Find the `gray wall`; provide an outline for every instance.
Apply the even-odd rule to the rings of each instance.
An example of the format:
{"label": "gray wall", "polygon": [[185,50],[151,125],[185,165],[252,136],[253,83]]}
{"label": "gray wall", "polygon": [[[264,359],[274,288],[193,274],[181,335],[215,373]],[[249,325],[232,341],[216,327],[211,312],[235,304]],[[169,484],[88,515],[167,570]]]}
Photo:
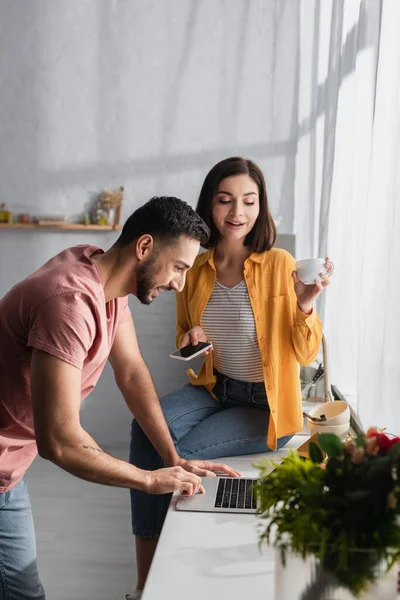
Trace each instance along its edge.
{"label": "gray wall", "polygon": [[[266,175],[272,212],[282,233],[293,232],[293,189],[297,139],[298,43],[299,3],[288,0],[68,0],[3,0],[0,5],[0,199],[16,212],[67,214],[72,220],[85,210],[93,195],[104,187],[126,186],[123,219],[153,194],[176,194],[194,205],[203,177],[215,162],[230,155],[245,155],[258,162]],[[0,230],[0,295],[58,251],[77,243],[91,243],[106,248],[114,242],[116,234]],[[166,358],[174,345],[173,295],[164,295],[150,307],[140,307],[134,298],[131,304],[143,354],[150,367],[160,394],[170,391],[186,379],[184,365]],[[97,388],[83,406],[83,423],[104,446],[126,443],[129,429],[129,415],[112,380],[111,370],[107,367]]]}

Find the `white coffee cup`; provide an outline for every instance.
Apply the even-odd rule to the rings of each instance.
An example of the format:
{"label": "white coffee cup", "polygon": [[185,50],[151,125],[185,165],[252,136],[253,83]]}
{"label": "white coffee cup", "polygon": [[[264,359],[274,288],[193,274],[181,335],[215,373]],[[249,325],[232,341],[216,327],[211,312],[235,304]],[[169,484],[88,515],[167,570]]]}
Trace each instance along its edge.
{"label": "white coffee cup", "polygon": [[301,282],[305,284],[314,284],[316,280],[321,281],[320,273],[330,276],[333,272],[334,268],[334,264],[330,261],[327,263],[330,267],[329,271],[325,265],[325,258],[316,258],[314,259],[307,259],[301,260],[296,262],[296,268],[297,274]]}

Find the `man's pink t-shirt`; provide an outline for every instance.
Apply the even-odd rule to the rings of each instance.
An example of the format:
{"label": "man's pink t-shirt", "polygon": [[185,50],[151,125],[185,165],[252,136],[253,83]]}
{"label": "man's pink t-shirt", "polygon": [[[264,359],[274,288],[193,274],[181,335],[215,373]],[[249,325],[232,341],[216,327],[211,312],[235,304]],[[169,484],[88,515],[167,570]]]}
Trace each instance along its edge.
{"label": "man's pink t-shirt", "polygon": [[81,370],[81,399],[85,398],[93,389],[98,380],[110,353],[118,325],[131,317],[127,297],[114,299],[106,303],[102,281],[96,262],[91,259],[94,253],[103,252],[99,248],[87,245],[79,245],[61,252],[16,286],[0,301],[0,494],[10,490],[19,482],[37,454],[30,388],[30,361],[33,348],[44,351],[72,365]]}

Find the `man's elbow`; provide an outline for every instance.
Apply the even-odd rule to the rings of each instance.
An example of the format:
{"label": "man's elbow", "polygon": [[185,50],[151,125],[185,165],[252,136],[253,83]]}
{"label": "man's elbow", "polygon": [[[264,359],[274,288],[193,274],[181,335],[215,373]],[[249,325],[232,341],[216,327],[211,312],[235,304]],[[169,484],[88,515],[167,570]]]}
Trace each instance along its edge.
{"label": "man's elbow", "polygon": [[37,447],[39,456],[44,459],[54,463],[58,465],[62,462],[63,450],[61,445],[53,440],[49,439],[37,439]]}
{"label": "man's elbow", "polygon": [[144,360],[137,365],[133,368],[127,369],[123,369],[114,372],[115,380],[118,387],[124,396],[127,393],[131,392],[143,374],[148,373],[148,369],[146,364]]}

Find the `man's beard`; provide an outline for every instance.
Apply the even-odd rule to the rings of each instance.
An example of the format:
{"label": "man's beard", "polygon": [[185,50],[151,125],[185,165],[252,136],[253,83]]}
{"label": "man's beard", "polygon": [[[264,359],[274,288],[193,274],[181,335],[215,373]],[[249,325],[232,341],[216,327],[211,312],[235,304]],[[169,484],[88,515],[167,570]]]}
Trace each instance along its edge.
{"label": "man's beard", "polygon": [[140,302],[146,305],[150,305],[154,298],[152,297],[151,293],[156,286],[156,280],[154,274],[155,258],[149,258],[138,266],[136,272],[136,278],[137,288],[136,295]]}

